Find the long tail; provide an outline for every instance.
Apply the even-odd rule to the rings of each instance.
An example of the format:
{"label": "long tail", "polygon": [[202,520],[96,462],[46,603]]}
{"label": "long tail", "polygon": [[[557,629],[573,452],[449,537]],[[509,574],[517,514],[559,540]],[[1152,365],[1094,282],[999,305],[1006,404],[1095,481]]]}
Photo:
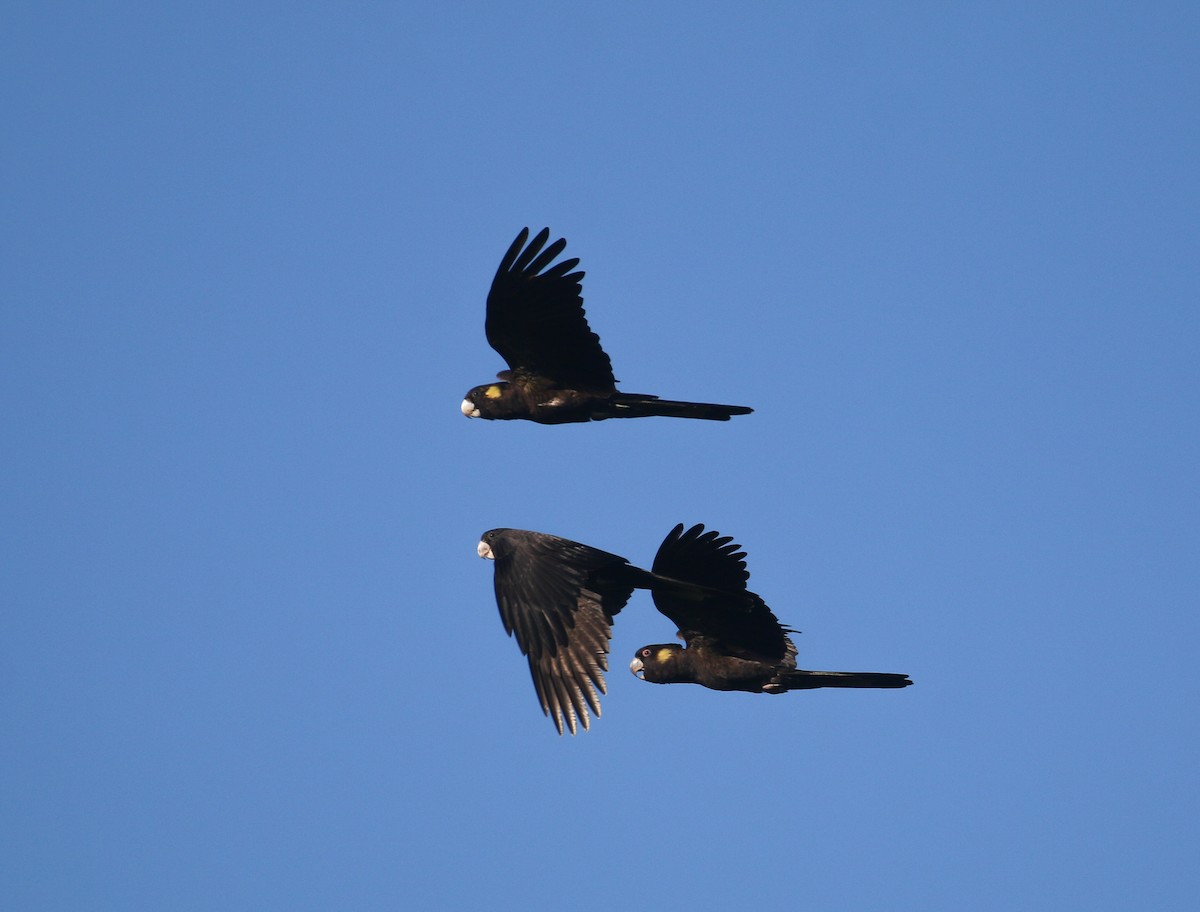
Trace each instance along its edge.
{"label": "long tail", "polygon": [[656,600],[661,596],[667,596],[682,606],[715,602],[723,606],[723,610],[740,619],[742,611],[748,613],[756,609],[764,608],[761,597],[744,589],[724,589],[648,571],[630,564],[626,564],[610,569],[611,578],[601,575],[599,579],[634,589],[644,589],[654,591]]}
{"label": "long tail", "polygon": [[609,403],[611,410],[608,417],[621,418],[649,417],[654,416],[728,421],[732,416],[752,413],[752,408],[740,406],[667,400],[650,395],[626,393],[618,393]]}
{"label": "long tail", "polygon": [[769,692],[784,692],[788,690],[811,689],[826,687],[865,688],[903,688],[913,683],[907,675],[891,673],[864,673],[796,670],[781,673],[769,684],[763,688]]}

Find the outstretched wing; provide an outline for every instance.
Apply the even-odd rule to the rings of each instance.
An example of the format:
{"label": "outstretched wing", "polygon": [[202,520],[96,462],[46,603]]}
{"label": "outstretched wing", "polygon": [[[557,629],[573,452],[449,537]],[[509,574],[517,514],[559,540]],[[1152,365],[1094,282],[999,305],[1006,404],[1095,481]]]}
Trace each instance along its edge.
{"label": "outstretched wing", "polygon": [[633,588],[609,584],[599,587],[591,582],[596,571],[628,565],[624,558],[572,541],[547,534],[509,529],[497,529],[484,534],[483,541],[490,546],[495,563],[495,596],[506,631],[515,637],[522,652],[527,656],[532,678],[544,712],[552,718],[561,735],[565,725],[574,735],[577,721],[587,730],[590,723],[588,711],[600,716],[599,693],[604,693],[612,618],[627,603]]}
{"label": "outstretched wing", "polygon": [[609,357],[602,350],[598,336],[588,327],[581,294],[582,271],[571,272],[580,263],[576,257],[549,266],[567,245],[561,238],[543,249],[549,237],[549,228],[544,229],[525,247],[530,230],[526,228],[519,233],[502,260],[488,295],[485,328],[489,344],[502,356],[515,376],[531,376],[546,380],[551,386],[597,392],[612,392],[616,386]]}
{"label": "outstretched wing", "polygon": [[685,593],[666,587],[655,587],[652,594],[657,609],[675,623],[687,645],[701,638],[707,647],[741,658],[774,663],[789,662],[796,652],[787,635],[795,631],[782,625],[761,598],[747,589],[748,573],[745,563],[746,554],[731,537],[721,536],[715,530],[706,532],[700,523],[685,531],[680,523],[664,539],[655,558],[653,573],[706,587],[703,597],[689,599]]}

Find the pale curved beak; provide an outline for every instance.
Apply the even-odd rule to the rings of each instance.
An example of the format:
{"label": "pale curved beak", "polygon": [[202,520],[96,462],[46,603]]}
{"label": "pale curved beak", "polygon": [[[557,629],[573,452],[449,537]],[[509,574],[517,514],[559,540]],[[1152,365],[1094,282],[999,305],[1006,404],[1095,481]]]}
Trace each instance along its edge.
{"label": "pale curved beak", "polygon": [[629,667],[632,674],[642,680],[644,680],[643,670],[644,666],[642,661],[638,658],[635,657],[631,662]]}
{"label": "pale curved beak", "polygon": [[480,417],[480,413],[477,407],[468,399],[464,399],[461,404],[460,409],[464,415],[469,418],[476,418]]}
{"label": "pale curved beak", "polygon": [[494,555],[490,547],[487,542],[481,540],[477,546],[477,553],[481,559],[494,559]]}

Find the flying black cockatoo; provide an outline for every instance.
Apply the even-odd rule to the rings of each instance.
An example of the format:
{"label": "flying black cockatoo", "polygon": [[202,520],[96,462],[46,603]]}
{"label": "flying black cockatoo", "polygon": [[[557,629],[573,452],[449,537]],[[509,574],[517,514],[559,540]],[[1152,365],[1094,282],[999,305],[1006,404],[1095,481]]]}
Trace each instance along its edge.
{"label": "flying black cockatoo", "polygon": [[656,416],[722,420],[753,411],[749,407],[665,400],[652,395],[618,392],[610,360],[586,321],[581,292],[582,271],[572,272],[580,260],[572,258],[550,265],[566,246],[565,238],[546,246],[550,229],[542,229],[526,247],[529,229],[520,232],[503,258],[488,294],[485,330],[488,342],[505,360],[510,368],[497,374],[501,381],[476,387],[467,393],[461,407],[465,416],[489,419],[526,419],[545,424]]}
{"label": "flying black cockatoo", "polygon": [[746,590],[749,574],[745,567],[745,554],[732,539],[698,525],[686,531],[681,523],[663,540],[652,566],[654,575],[681,578],[710,592],[721,592],[726,599],[710,594],[699,604],[664,587],[651,590],[656,608],[678,626],[678,635],[685,645],[671,644],[647,645],[638,650],[629,668],[639,678],[656,684],[695,683],[714,690],[774,693],[826,687],[873,688],[901,688],[913,683],[906,675],[890,673],[837,672],[800,670],[796,666],[797,650],[789,635],[797,632],[781,624],[760,597]]}
{"label": "flying black cockatoo", "polygon": [[[899,687],[910,683],[904,675],[855,675],[795,671],[795,651],[788,634],[759,596],[746,589],[746,572],[739,546],[697,525],[685,534],[680,524],[665,539],[652,572],[640,569],[618,555],[545,533],[497,528],[482,535],[478,555],[495,561],[495,595],[504,626],[526,656],[541,706],[560,732],[590,727],[589,711],[599,717],[613,619],[626,604],[635,588],[651,589],[657,608],[675,623],[692,649],[675,645],[646,647],[638,653],[654,669],[659,656],[674,675],[661,683],[691,681],[715,688],[775,692],[802,687],[843,686]],[[667,649],[687,656],[688,677],[668,661]],[[807,683],[793,683],[794,675],[808,675]],[[651,671],[645,680],[658,681]]]}

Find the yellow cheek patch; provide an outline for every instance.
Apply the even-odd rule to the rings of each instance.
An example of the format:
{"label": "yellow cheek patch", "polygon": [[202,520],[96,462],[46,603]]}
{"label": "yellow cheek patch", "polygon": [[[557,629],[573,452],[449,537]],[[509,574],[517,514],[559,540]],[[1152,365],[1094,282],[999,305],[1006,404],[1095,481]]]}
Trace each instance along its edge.
{"label": "yellow cheek patch", "polygon": [[490,399],[498,399],[501,395],[501,388],[497,385],[490,385],[484,392],[485,396]]}
{"label": "yellow cheek patch", "polygon": [[673,654],[673,650],[662,648],[657,651],[655,657],[656,662],[663,663],[667,661]]}

